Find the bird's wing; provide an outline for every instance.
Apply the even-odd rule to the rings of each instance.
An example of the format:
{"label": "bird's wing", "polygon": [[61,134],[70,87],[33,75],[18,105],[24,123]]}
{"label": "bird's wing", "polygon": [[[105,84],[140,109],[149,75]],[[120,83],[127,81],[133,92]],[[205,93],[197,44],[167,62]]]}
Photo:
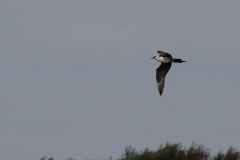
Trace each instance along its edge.
{"label": "bird's wing", "polygon": [[156,51],[160,54],[169,54],[169,53],[157,50],[159,51]]}
{"label": "bird's wing", "polygon": [[171,57],[172,58],[171,54],[161,51],[158,50],[157,52],[163,57]]}
{"label": "bird's wing", "polygon": [[161,65],[157,68],[156,73],[156,77],[158,88],[160,95],[162,95],[163,90],[165,81],[165,77],[171,67],[171,63],[161,63]]}

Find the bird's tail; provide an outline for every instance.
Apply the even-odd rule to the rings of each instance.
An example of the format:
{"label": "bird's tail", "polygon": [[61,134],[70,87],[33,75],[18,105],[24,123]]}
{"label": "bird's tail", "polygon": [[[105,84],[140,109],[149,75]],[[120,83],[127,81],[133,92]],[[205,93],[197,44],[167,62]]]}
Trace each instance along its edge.
{"label": "bird's tail", "polygon": [[180,59],[173,59],[173,62],[178,63],[187,62]]}

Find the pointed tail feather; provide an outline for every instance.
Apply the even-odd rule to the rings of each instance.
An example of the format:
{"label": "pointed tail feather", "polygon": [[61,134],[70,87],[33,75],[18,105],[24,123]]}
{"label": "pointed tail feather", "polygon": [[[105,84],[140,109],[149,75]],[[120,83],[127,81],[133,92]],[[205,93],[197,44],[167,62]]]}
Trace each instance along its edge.
{"label": "pointed tail feather", "polygon": [[173,62],[178,63],[187,62],[180,59],[173,59]]}

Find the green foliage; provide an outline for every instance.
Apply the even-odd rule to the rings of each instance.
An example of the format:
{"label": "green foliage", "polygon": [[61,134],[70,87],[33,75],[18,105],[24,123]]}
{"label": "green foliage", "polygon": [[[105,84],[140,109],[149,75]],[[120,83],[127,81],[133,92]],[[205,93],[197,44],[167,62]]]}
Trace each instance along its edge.
{"label": "green foliage", "polygon": [[142,151],[139,152],[135,151],[135,149],[130,146],[125,148],[125,152],[122,156],[120,160],[185,160],[187,156],[184,148],[183,150],[181,144],[171,144],[167,143],[164,148],[162,145],[161,145],[159,149],[157,151],[153,151],[147,148],[142,152]]}
{"label": "green foliage", "polygon": [[45,156],[40,159],[41,160],[53,160],[53,158],[46,159],[48,158]]}
{"label": "green foliage", "polygon": [[[155,151],[150,149],[146,148],[142,151],[136,151],[136,149],[131,146],[127,147],[125,147],[125,152],[124,152],[119,160],[240,160],[240,151],[238,151],[234,148],[232,146],[228,149],[227,153],[223,153],[221,150],[216,156],[211,157],[210,154],[210,149],[205,147],[202,145],[198,145],[194,143],[188,148],[183,148],[181,144],[179,143],[172,144],[168,143],[167,142],[164,146],[160,145],[159,149]],[[39,160],[53,160],[53,158],[50,158],[44,157]],[[68,160],[76,160],[74,159],[70,157],[71,158],[65,159]],[[112,160],[112,157],[110,157],[109,160]]]}
{"label": "green foliage", "polygon": [[187,160],[207,160],[209,158],[210,154],[210,149],[206,148],[202,145],[197,145],[194,143],[192,143],[192,146],[188,149],[187,154]]}
{"label": "green foliage", "polygon": [[164,148],[162,145],[161,145],[159,149],[155,152],[157,153],[155,157],[156,160],[162,160],[166,159],[173,160],[184,160],[186,158],[185,149],[182,149],[182,145],[180,144],[171,144],[167,143]]}
{"label": "green foliage", "polygon": [[228,151],[224,159],[225,160],[240,160],[240,152],[239,151],[235,151],[237,150],[231,146]]}
{"label": "green foliage", "polygon": [[118,160],[240,160],[240,152],[235,150],[234,148],[230,147],[226,154],[225,154],[220,151],[217,155],[212,158],[211,156],[210,158],[210,149],[206,148],[202,145],[198,145],[194,143],[187,149],[182,147],[181,143],[177,144],[172,144],[166,143],[166,145],[165,146],[161,145],[159,149],[155,151],[151,150],[147,148],[142,152],[142,151],[139,152],[130,146],[125,148],[125,153],[123,153],[121,159]]}
{"label": "green foliage", "polygon": [[214,160],[240,160],[240,153],[239,151],[235,151],[237,150],[231,146],[228,150],[226,154],[225,154],[220,151],[217,155],[217,156],[214,157]]}
{"label": "green foliage", "polygon": [[215,155],[213,159],[216,160],[224,160],[225,154],[223,153],[222,152],[223,151],[218,152],[217,156],[216,157]]}
{"label": "green foliage", "polygon": [[217,156],[214,157],[213,160],[240,160],[240,153],[239,151],[235,151],[237,150],[231,146],[228,150],[226,154],[222,153],[222,151],[218,152]]}

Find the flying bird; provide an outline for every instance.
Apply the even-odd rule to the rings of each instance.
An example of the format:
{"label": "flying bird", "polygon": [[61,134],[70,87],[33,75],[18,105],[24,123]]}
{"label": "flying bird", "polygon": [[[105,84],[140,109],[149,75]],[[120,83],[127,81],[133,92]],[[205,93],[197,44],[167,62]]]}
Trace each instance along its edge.
{"label": "flying bird", "polygon": [[157,56],[155,56],[150,59],[154,59],[160,62],[161,62],[161,64],[156,70],[156,77],[158,88],[160,95],[160,96],[162,95],[165,81],[165,77],[169,70],[170,70],[172,63],[172,62],[177,63],[187,62],[180,59],[176,59],[172,58],[171,54],[161,51],[156,51],[160,54]]}

